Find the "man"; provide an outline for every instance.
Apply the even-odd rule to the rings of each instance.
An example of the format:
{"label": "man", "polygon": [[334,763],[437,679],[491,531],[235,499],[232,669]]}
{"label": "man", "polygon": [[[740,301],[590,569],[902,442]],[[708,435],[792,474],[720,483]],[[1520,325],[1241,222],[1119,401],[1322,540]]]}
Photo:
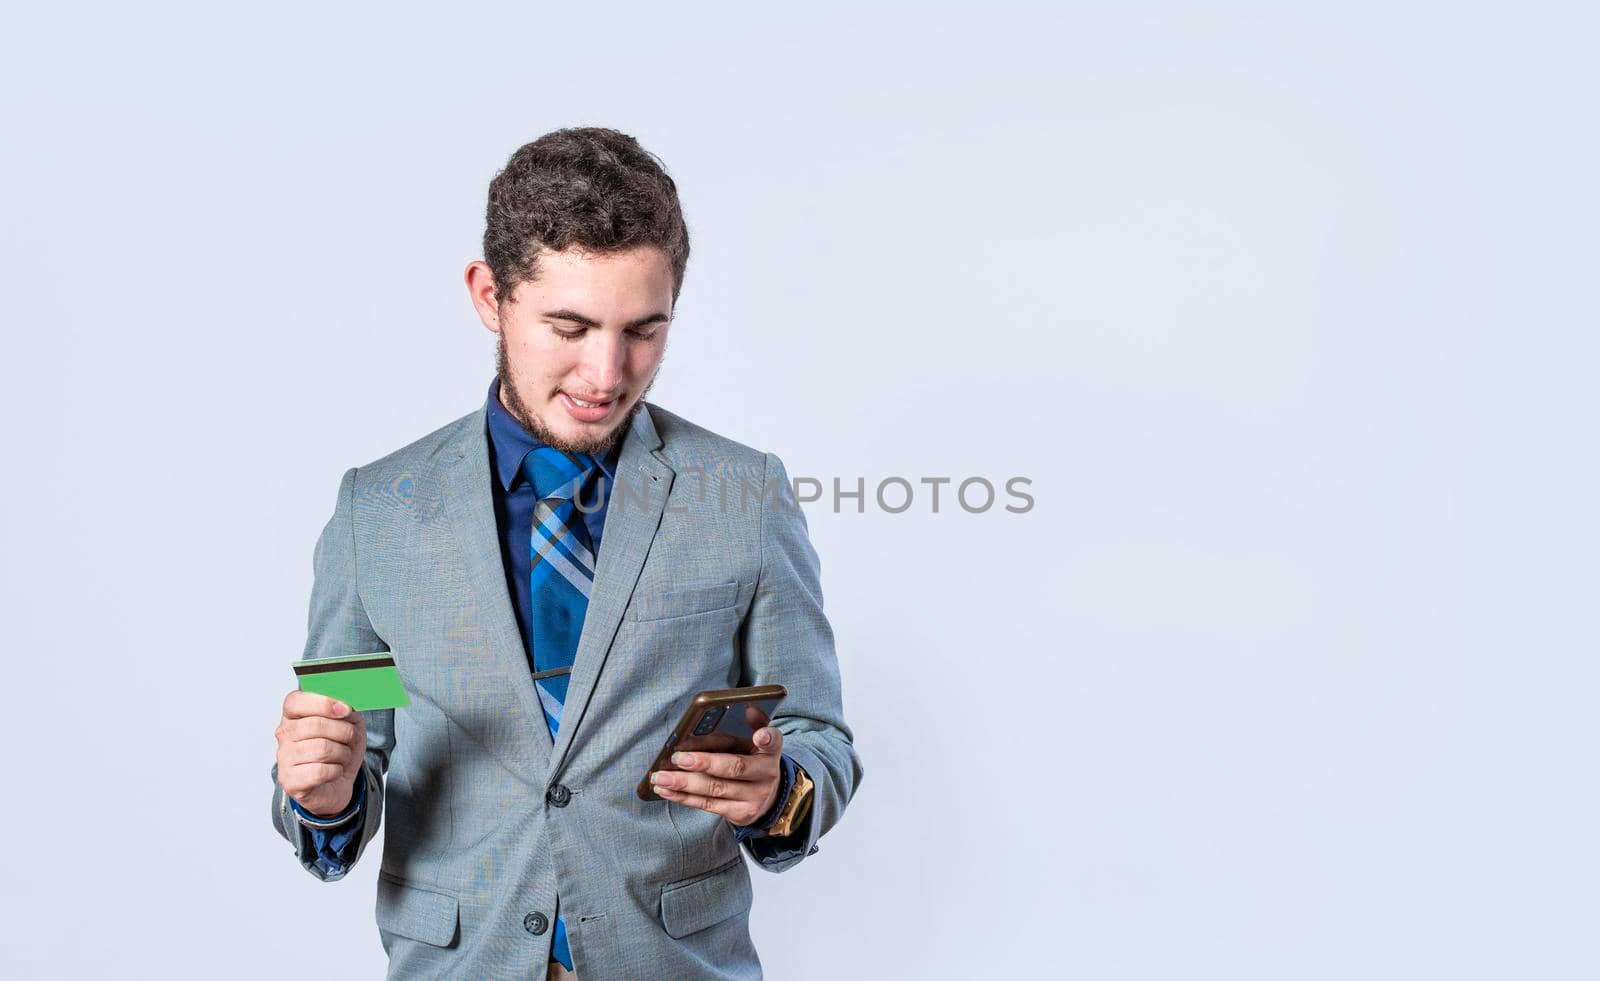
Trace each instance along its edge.
{"label": "man", "polygon": [[[363,713],[319,694],[289,692],[277,731],[272,820],[308,872],[326,882],[344,877],[387,816],[375,911],[392,978],[759,978],[762,971],[748,932],[751,886],[741,851],[774,873],[801,862],[839,818],[863,776],[844,717],[831,629],[823,613],[818,561],[781,461],[698,427],[644,400],[662,359],[690,248],[673,180],[632,138],[608,129],[561,129],[519,149],[490,185],[483,260],[469,263],[464,278],[477,315],[497,337],[497,372],[483,407],[395,452],[343,474],[333,514],[316,545],[306,658],[392,651],[411,704]],[[660,800],[642,801],[634,791],[687,702],[697,691],[772,683],[788,689],[751,755],[699,752],[652,776]]]}

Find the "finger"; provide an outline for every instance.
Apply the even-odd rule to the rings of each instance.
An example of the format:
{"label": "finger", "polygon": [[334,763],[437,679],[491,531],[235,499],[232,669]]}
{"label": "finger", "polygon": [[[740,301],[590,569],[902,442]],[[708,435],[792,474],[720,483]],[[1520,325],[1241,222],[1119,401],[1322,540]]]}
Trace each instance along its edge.
{"label": "finger", "polygon": [[294,742],[286,755],[292,764],[317,763],[330,763],[343,767],[350,763],[354,758],[354,748],[331,740],[319,738]]}
{"label": "finger", "polygon": [[776,757],[729,753],[676,752],[671,756],[671,763],[682,770],[705,773],[737,780],[766,780],[777,774],[779,765]]}
{"label": "finger", "polygon": [[298,764],[327,762],[343,766],[352,762],[355,756],[353,747],[329,739],[313,738],[292,743],[288,756],[293,764]]}
{"label": "finger", "polygon": [[757,731],[753,737],[755,752],[758,756],[775,758],[781,755],[783,744],[783,732],[775,727],[767,726]]}
{"label": "finger", "polygon": [[[298,741],[315,738],[326,738],[349,745],[354,745],[359,735],[365,730],[359,722],[331,719],[319,716],[313,716],[300,719],[292,720],[283,727],[286,741]],[[359,712],[354,718],[360,719]]]}
{"label": "finger", "polygon": [[772,778],[759,781],[732,780],[700,773],[660,771],[657,776],[655,786],[710,798],[739,801],[751,804],[760,802],[775,783]]}
{"label": "finger", "polygon": [[316,716],[339,719],[348,717],[353,711],[348,704],[324,695],[296,690],[287,694],[283,706],[283,714],[285,718],[304,718]]}
{"label": "finger", "polygon": [[665,799],[726,817],[738,823],[737,818],[748,813],[748,807],[738,802],[715,798],[708,798],[701,795],[690,794],[658,787],[657,793]]}
{"label": "finger", "polygon": [[299,792],[310,791],[343,778],[344,768],[334,764],[319,762],[294,764],[281,782],[285,789]]}

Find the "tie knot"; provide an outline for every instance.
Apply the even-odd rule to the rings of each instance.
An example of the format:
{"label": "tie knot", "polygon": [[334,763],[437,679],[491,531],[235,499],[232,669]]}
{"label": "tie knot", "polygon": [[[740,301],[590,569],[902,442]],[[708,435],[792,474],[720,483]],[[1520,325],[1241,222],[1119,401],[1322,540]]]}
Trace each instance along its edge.
{"label": "tie knot", "polygon": [[539,447],[529,452],[523,461],[522,472],[531,483],[539,500],[558,499],[564,501],[572,499],[587,479],[599,466],[589,454],[565,452],[548,447]]}

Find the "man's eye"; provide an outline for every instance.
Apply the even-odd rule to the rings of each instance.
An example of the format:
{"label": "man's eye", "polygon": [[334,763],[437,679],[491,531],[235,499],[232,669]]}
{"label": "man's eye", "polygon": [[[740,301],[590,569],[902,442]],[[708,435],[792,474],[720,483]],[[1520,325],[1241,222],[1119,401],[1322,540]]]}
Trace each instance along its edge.
{"label": "man's eye", "polygon": [[565,340],[575,341],[581,338],[584,334],[585,330],[581,328],[575,331],[565,331],[552,326],[551,329],[557,336]]}
{"label": "man's eye", "polygon": [[633,329],[628,332],[641,340],[651,340],[656,334],[658,329],[651,329],[647,330],[639,329]]}

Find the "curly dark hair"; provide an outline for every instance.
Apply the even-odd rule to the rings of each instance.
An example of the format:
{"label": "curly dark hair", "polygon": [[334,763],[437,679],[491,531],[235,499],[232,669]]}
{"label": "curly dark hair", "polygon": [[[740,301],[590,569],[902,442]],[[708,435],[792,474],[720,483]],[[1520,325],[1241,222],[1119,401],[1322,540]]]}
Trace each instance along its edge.
{"label": "curly dark hair", "polygon": [[517,284],[535,279],[540,248],[558,251],[574,246],[593,252],[615,252],[646,244],[661,248],[670,261],[674,278],[674,304],[680,292],[689,255],[689,239],[674,183],[657,157],[642,148],[635,138],[609,128],[585,127],[556,130],[520,147],[490,182],[483,242],[484,260],[492,270],[498,302],[511,302]]}

